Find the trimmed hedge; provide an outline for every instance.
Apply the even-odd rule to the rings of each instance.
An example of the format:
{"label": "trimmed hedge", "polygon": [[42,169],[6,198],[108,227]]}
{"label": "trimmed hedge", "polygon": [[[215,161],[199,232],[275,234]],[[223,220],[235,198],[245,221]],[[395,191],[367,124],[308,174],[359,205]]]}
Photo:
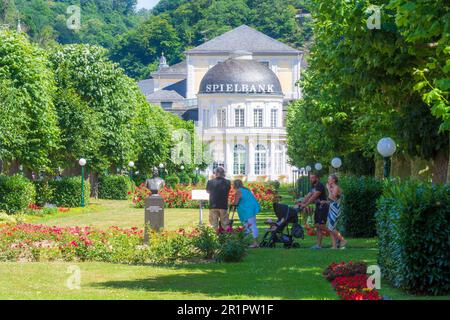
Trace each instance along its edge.
{"label": "trimmed hedge", "polygon": [[393,182],[386,187],[383,194],[378,203],[378,211],[376,215],[379,243],[379,251],[378,260],[383,276],[391,282],[394,286],[415,294],[431,294],[435,295],[448,294],[450,289],[450,185],[435,185],[411,180],[404,182]]}
{"label": "trimmed hedge", "polygon": [[111,175],[107,176],[102,176],[99,178],[98,191],[98,196],[100,199],[121,200],[127,200],[129,197],[128,192],[131,191],[131,183],[129,178],[124,176]]}
{"label": "trimmed hedge", "polygon": [[[49,182],[50,187],[53,191],[52,201],[51,202],[59,207],[79,207],[81,200],[81,176],[77,176],[75,177],[65,177],[60,180],[53,180]],[[90,183],[86,179],[85,184],[85,202],[86,206],[89,202],[90,196]]]}
{"label": "trimmed hedge", "polygon": [[42,207],[46,204],[48,203],[52,203],[53,193],[54,195],[54,190],[50,185],[48,180],[40,180],[36,181],[31,182],[34,184],[36,191],[36,195],[35,204]]}
{"label": "trimmed hedge", "polygon": [[377,210],[377,201],[382,194],[383,188],[383,182],[377,178],[371,177],[359,177],[349,176],[347,177],[343,177],[340,182],[343,192],[342,213],[342,221],[340,222],[342,225],[344,234],[351,237],[376,237],[376,227],[375,214]]}
{"label": "trimmed hedge", "polygon": [[34,203],[36,194],[35,188],[33,184],[26,178],[20,175],[8,176],[0,175],[0,211],[4,211],[10,214],[20,212],[26,209],[30,204]]}

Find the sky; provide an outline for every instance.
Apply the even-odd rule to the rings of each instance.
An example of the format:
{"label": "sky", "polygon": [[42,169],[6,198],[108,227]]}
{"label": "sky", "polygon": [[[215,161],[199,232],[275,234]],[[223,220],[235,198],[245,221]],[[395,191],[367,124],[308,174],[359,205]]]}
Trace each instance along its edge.
{"label": "sky", "polygon": [[137,9],[146,8],[146,9],[150,9],[154,6],[160,1],[158,0],[138,0],[138,2]]}

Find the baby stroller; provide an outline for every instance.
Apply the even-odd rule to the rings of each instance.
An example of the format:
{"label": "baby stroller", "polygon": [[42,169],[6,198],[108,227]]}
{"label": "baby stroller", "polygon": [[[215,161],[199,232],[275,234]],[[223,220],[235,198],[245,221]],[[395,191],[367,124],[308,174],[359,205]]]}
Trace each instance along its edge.
{"label": "baby stroller", "polygon": [[300,210],[283,204],[274,203],[274,211],[277,218],[277,222],[274,222],[270,219],[266,222],[269,226],[260,244],[260,247],[275,248],[277,243],[282,243],[285,249],[300,247],[299,243],[295,242],[295,238],[300,239],[304,239],[304,231],[302,227],[298,222],[298,215]]}

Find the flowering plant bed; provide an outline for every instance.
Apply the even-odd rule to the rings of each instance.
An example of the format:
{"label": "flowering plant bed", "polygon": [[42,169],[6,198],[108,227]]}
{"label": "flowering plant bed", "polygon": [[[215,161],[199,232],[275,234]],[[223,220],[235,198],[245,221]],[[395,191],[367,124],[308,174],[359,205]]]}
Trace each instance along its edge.
{"label": "flowering plant bed", "polygon": [[346,262],[336,263],[334,262],[327,267],[323,273],[323,274],[328,281],[332,281],[338,277],[345,277],[357,275],[362,274],[366,274],[367,266],[366,262],[353,262],[351,261],[347,263]]}
{"label": "flowering plant bed", "polygon": [[[159,193],[163,199],[167,208],[199,208],[199,202],[192,199],[192,190],[196,188],[195,186],[178,184],[173,188],[166,186]],[[275,190],[271,187],[261,183],[249,183],[247,186],[252,192],[260,204],[262,209],[265,210],[272,209],[273,203],[275,196]],[[135,188],[132,198],[133,203],[136,208],[143,208],[145,204],[145,198],[149,196],[151,193],[142,183],[140,186]],[[229,195],[229,201],[230,203],[234,201],[236,191],[232,188]]]}
{"label": "flowering plant bed", "polygon": [[[112,227],[105,230],[101,230],[89,227],[53,227],[21,223],[16,224],[12,223],[0,226],[0,261],[20,261],[24,262],[47,261],[97,261],[117,263],[140,264],[169,263],[195,261],[201,260],[205,255],[202,247],[198,245],[204,236],[200,229],[169,231],[159,233],[151,232],[148,245],[143,245],[143,229],[134,228],[124,229],[117,227]],[[217,259],[219,254],[225,246],[229,246],[229,241],[221,242],[217,236],[211,239],[214,248],[212,256]],[[242,237],[238,240],[244,243],[246,239]],[[243,234],[243,232],[237,230],[232,232]],[[235,243],[231,246],[242,245],[239,243]]]}
{"label": "flowering plant bed", "polygon": [[355,262],[350,261],[350,262],[333,263],[326,268],[323,274],[327,280],[331,282],[333,287],[336,291],[338,296],[343,300],[382,300],[382,299],[377,290],[367,287],[368,274],[366,274],[367,264],[363,262]]}
{"label": "flowering plant bed", "polygon": [[70,210],[70,208],[62,207],[42,207],[35,204],[30,204],[25,212],[25,213],[29,215],[42,216],[49,214],[62,213],[68,213]]}

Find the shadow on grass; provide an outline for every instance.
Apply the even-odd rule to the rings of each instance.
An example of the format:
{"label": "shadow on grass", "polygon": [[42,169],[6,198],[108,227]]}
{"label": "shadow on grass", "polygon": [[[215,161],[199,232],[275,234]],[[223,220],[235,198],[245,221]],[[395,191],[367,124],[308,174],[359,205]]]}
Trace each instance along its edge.
{"label": "shadow on grass", "polygon": [[[99,288],[137,290],[144,290],[150,292],[185,294],[219,299],[224,298],[262,299],[266,298],[283,299],[337,299],[336,295],[330,284],[323,278],[322,273],[325,267],[330,263],[339,259],[337,253],[313,252],[303,249],[295,250],[273,249],[260,249],[250,253],[243,263],[224,263],[196,264],[170,268],[157,268],[155,276],[138,279],[100,282],[92,285]],[[361,259],[373,261],[376,256],[366,250],[353,250],[351,256],[356,259]],[[346,253],[342,258],[346,259],[350,254]]]}

